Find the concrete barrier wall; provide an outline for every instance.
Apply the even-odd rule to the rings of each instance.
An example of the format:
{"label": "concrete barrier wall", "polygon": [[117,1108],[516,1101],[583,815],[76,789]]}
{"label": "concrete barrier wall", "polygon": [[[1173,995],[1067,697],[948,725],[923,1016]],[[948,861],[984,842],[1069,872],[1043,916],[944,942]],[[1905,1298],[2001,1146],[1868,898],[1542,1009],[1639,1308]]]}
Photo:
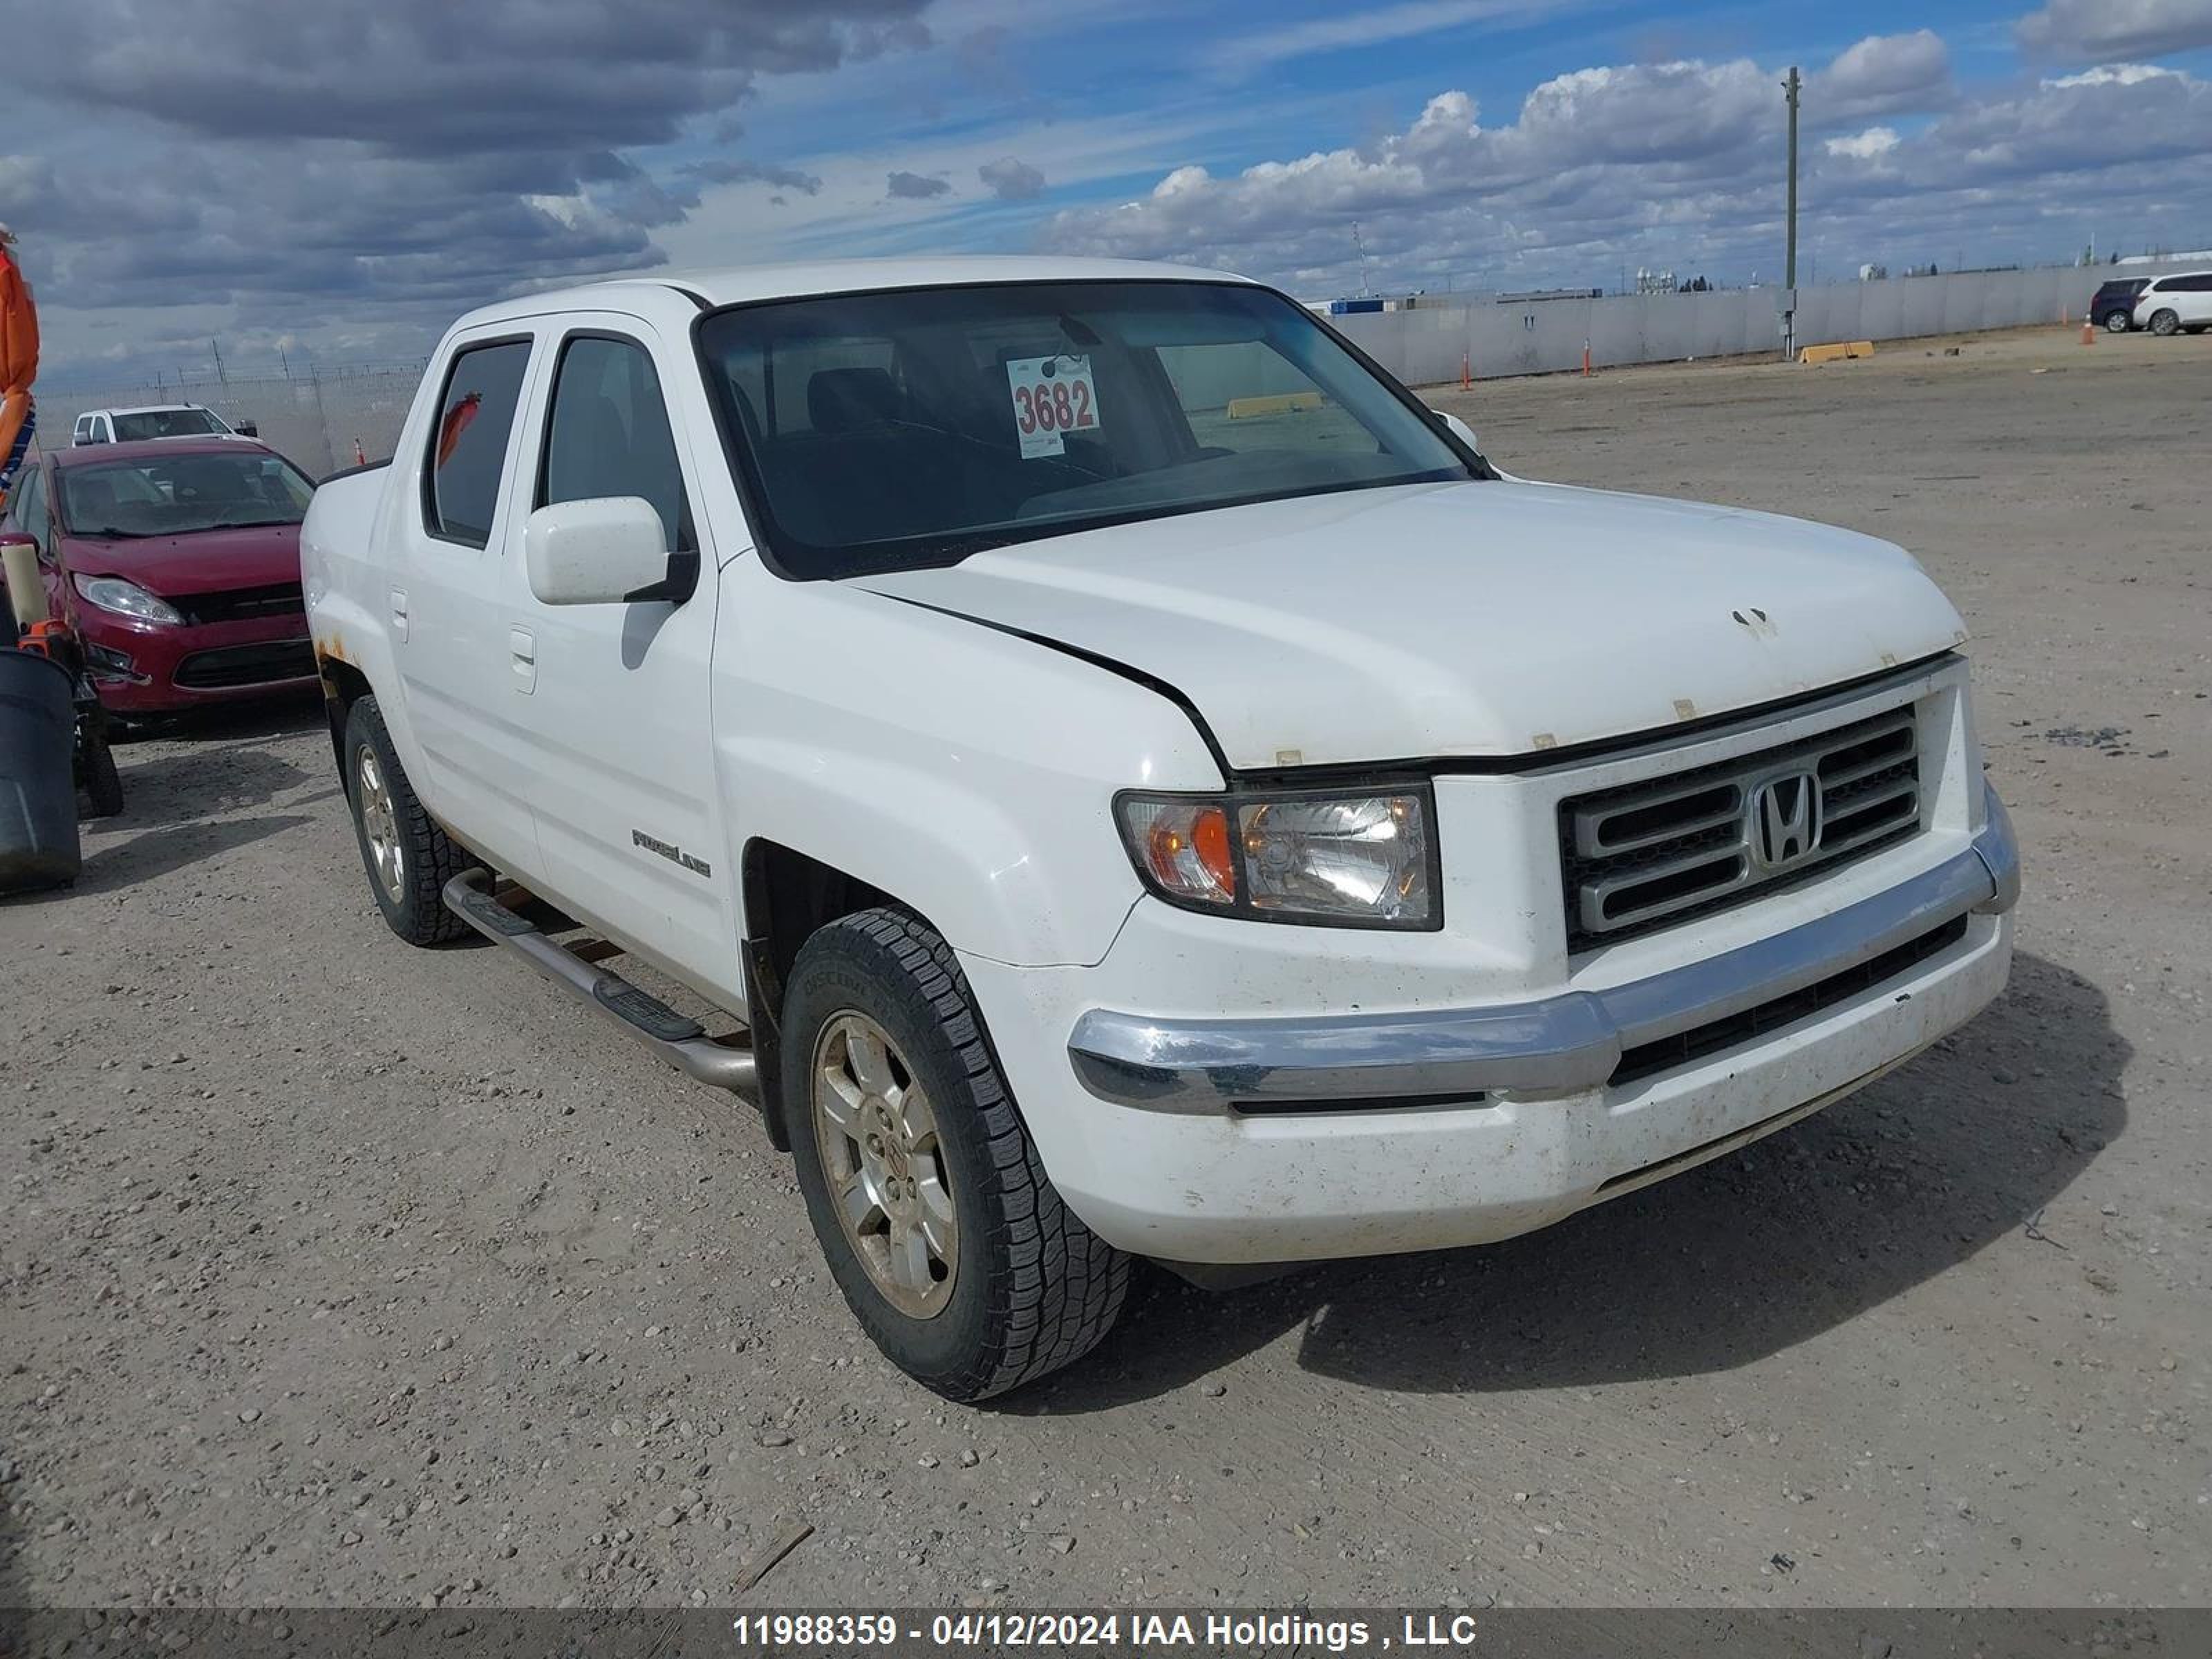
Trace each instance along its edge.
{"label": "concrete barrier wall", "polygon": [[[1586,342],[1595,367],[1778,351],[1781,341],[1775,289],[1749,290],[1559,300],[1514,304],[1480,301],[1462,307],[1429,301],[1412,309],[1334,317],[1331,323],[1408,384],[1431,385],[1458,380],[1463,357],[1476,379],[1579,368]],[[2081,323],[2092,295],[2105,281],[2196,268],[2185,263],[1937,274],[1800,289],[1796,333],[1800,345],[1850,339],[1883,340],[2039,324]]]}
{"label": "concrete barrier wall", "polygon": [[[1477,379],[1577,369],[1586,342],[1597,368],[1778,350],[1774,289],[1553,301],[1516,305],[1425,303],[1409,310],[1335,317],[1331,321],[1401,380],[1418,386],[1456,382],[1464,357]],[[317,478],[353,462],[356,444],[372,460],[390,454],[419,380],[420,365],[292,377],[38,392],[40,441],[50,447],[67,446],[76,415],[84,409],[182,402],[206,404],[230,420],[252,419],[265,441]],[[2092,294],[2104,281],[2194,268],[2185,264],[2046,268],[1899,278],[1800,289],[1797,338],[1801,344],[1860,338],[1886,340],[2081,319]],[[1188,402],[1216,407],[1231,395],[1296,389],[1304,381],[1256,344],[1250,362],[1232,362],[1218,353],[1192,354],[1176,373]]]}

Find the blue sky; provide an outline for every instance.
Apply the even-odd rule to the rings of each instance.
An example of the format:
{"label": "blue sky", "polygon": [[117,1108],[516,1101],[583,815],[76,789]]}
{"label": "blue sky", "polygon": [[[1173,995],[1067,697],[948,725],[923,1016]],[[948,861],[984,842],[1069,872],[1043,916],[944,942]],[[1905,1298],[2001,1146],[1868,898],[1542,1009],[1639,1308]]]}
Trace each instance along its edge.
{"label": "blue sky", "polygon": [[848,254],[982,250],[1127,254],[1245,269],[1307,295],[1419,288],[1617,284],[1643,264],[1730,283],[1779,277],[1784,70],[1806,71],[1802,280],[1846,280],[1864,263],[2000,263],[2212,244],[2212,0],[1981,0],[1959,4],[1605,4],[1585,0],[1394,0],[1371,6],[1138,0],[814,0],[797,15],[778,0],[388,0],[366,12],[233,0],[79,0],[48,24],[56,74],[27,88],[32,112],[0,151],[0,217],[14,223],[49,322],[51,373],[80,381],[204,353],[213,334],[234,365],[304,351],[330,361],[413,354],[460,309],[514,289],[614,271]]}

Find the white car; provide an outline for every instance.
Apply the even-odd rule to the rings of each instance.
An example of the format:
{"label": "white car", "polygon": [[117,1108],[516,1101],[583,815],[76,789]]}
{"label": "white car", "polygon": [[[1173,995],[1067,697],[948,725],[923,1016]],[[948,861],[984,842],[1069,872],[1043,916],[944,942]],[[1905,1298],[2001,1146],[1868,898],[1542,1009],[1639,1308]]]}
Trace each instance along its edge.
{"label": "white car", "polygon": [[[1247,281],[1175,266],[1001,258],[833,264],[620,282],[519,299],[470,314],[444,337],[391,461],[325,482],[303,527],[303,574],[336,744],[374,900],[402,939],[428,944],[473,927],[504,942],[691,1076],[753,1094],[796,1167],[828,1262],[863,1327],[913,1376],[956,1399],[1002,1391],[1080,1356],[1114,1323],[1137,1255],[1191,1273],[1504,1239],[1717,1157],[1842,1098],[1969,1019],[2007,981],[2019,867],[2005,812],[1983,780],[1959,616],[1908,554],[1865,536],[1749,512],[1519,481],[1291,299]],[[717,1011],[695,1021],[605,965],[623,952]]]}
{"label": "white car", "polygon": [[164,404],[87,410],[78,414],[72,428],[71,447],[169,438],[254,437],[258,432],[255,422],[241,420],[234,426],[205,406],[195,404]]}
{"label": "white car", "polygon": [[2163,276],[2150,282],[2136,299],[2133,313],[2134,326],[2168,337],[2180,331],[2196,332],[2212,326],[2212,270]]}

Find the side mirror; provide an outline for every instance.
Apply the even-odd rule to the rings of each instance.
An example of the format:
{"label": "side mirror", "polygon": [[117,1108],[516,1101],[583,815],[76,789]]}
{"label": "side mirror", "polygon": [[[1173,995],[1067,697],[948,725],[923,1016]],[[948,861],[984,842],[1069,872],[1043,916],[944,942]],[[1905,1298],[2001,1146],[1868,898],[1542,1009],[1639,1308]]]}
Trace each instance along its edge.
{"label": "side mirror", "polygon": [[526,568],[532,592],[541,603],[556,605],[677,600],[688,596],[697,555],[671,554],[659,514],[641,497],[624,496],[572,501],[537,508],[526,520],[523,535]]}
{"label": "side mirror", "polygon": [[241,419],[232,424],[232,430],[235,434],[250,438],[258,438],[258,422],[250,419]]}
{"label": "side mirror", "polygon": [[1476,431],[1460,417],[1440,410],[1433,411],[1439,423],[1453,436],[1472,451],[1480,453]]}

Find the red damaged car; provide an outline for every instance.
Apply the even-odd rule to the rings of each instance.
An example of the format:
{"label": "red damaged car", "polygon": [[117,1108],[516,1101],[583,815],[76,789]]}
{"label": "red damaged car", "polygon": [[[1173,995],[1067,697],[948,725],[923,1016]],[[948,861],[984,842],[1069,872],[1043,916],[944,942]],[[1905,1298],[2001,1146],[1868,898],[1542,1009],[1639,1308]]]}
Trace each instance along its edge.
{"label": "red damaged car", "polygon": [[19,475],[0,520],[0,541],[29,538],[38,544],[52,611],[68,620],[82,642],[101,704],[123,717],[158,714],[313,685],[316,672],[302,602],[297,539],[314,484],[289,461],[258,443],[225,438],[144,441],[70,448],[35,455]]}

